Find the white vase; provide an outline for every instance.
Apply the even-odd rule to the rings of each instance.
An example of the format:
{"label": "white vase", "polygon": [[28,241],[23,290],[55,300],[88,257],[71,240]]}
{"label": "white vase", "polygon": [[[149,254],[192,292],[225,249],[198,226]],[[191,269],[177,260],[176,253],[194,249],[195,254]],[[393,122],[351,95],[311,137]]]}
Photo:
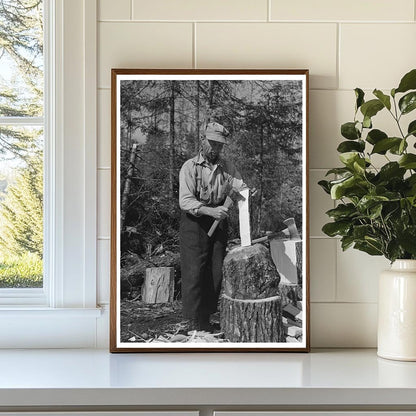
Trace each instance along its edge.
{"label": "white vase", "polygon": [[379,283],[378,322],[378,356],[388,359],[406,361],[416,361],[416,260],[396,260],[391,266],[390,270],[383,271],[380,276]]}

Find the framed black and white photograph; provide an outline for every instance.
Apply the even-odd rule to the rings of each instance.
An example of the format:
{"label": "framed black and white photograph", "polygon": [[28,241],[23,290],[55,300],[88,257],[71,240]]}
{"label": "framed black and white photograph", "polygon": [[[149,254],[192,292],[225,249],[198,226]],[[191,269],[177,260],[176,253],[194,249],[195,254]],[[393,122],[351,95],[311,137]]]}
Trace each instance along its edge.
{"label": "framed black and white photograph", "polygon": [[112,69],[112,171],[111,238],[111,306],[110,352],[126,352],[309,351],[309,262],[308,197],[308,70],[172,70]]}

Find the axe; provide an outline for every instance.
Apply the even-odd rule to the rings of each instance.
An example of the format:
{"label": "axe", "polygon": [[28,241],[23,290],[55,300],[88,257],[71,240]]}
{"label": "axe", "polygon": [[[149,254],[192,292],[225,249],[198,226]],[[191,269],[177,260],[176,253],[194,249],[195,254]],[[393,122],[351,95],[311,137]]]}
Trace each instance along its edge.
{"label": "axe", "polygon": [[[237,201],[246,199],[239,193],[239,191],[234,188],[233,187],[227,196],[225,201],[223,205],[223,207],[224,207],[228,209]],[[217,227],[221,220],[215,220],[212,225],[209,231],[208,232],[208,236],[211,237],[214,233]]]}
{"label": "axe", "polygon": [[272,239],[278,237],[282,238],[282,234],[289,236],[289,239],[298,239],[300,238],[296,225],[294,218],[289,218],[283,221],[283,223],[288,227],[276,233],[272,233],[267,235],[263,237],[258,238],[252,241],[252,245],[253,244],[264,242]]}

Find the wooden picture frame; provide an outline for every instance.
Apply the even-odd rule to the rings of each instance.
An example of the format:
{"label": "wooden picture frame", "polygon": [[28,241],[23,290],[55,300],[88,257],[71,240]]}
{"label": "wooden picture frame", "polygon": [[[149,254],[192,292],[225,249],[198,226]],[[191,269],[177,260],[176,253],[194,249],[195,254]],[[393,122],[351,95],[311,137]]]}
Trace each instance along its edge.
{"label": "wooden picture frame", "polygon": [[[308,70],[199,70],[113,69],[111,86],[112,152],[110,352],[308,352],[310,348],[308,154]],[[219,224],[212,237],[206,235],[216,217]],[[223,209],[230,197],[239,208]]]}

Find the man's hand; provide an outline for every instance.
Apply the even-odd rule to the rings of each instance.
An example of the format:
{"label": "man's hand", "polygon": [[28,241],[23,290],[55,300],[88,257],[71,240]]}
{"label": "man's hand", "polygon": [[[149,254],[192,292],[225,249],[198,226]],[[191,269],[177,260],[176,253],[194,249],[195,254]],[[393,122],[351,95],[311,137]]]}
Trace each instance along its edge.
{"label": "man's hand", "polygon": [[211,216],[215,219],[218,220],[222,220],[228,217],[228,208],[227,208],[223,206],[217,206],[219,207],[211,208],[212,212]]}
{"label": "man's hand", "polygon": [[201,206],[198,210],[199,213],[203,215],[207,215],[212,217],[216,220],[222,220],[228,217],[228,213],[229,209],[227,207],[221,206],[215,207],[211,207]]}

